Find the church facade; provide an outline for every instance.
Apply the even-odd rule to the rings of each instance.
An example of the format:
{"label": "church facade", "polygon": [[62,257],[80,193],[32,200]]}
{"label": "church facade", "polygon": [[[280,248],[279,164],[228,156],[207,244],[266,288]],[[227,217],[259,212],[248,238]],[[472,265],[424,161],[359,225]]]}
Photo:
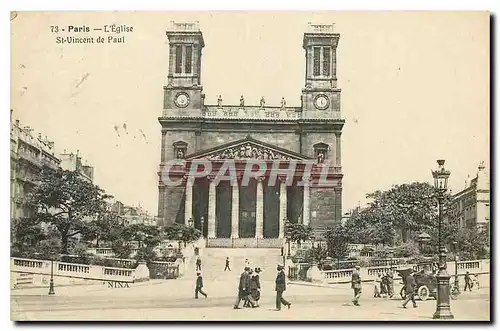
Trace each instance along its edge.
{"label": "church facade", "polygon": [[283,98],[280,105],[267,105],[263,97],[258,105],[246,105],[243,95],[237,105],[225,105],[220,95],[216,105],[205,104],[201,78],[202,50],[205,46],[203,36],[196,23],[175,23],[166,33],[169,43],[169,63],[168,84],[164,88],[164,105],[162,115],[159,119],[162,133],[158,212],[160,226],[175,222],[201,229],[210,247],[281,247],[285,236],[284,227],[286,221],[303,223],[317,229],[342,221],[342,185],[341,138],[344,121],[341,116],[340,91],[337,87],[336,66],[336,53],[339,35],[333,31],[333,25],[310,25],[303,38],[306,72],[300,106],[289,106]]}

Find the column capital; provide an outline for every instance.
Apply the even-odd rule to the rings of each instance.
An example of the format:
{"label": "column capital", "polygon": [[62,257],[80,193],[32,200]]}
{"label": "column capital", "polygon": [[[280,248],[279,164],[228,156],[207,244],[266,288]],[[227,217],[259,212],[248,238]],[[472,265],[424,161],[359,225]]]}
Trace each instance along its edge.
{"label": "column capital", "polygon": [[340,137],[342,133],[343,132],[334,132],[334,133],[336,137]]}
{"label": "column capital", "polygon": [[255,176],[255,178],[258,182],[262,182],[265,178],[264,176]]}
{"label": "column capital", "polygon": [[186,182],[186,184],[193,185],[194,181],[194,177],[190,175],[184,175],[183,178]]}
{"label": "column capital", "polygon": [[285,183],[287,181],[288,177],[287,175],[278,175],[278,177],[277,175],[278,179],[281,183]]}
{"label": "column capital", "polygon": [[342,192],[342,187],[334,187],[334,192]]}
{"label": "column capital", "polygon": [[310,186],[312,181],[312,176],[303,176],[300,183],[304,184],[302,185],[305,186]]}

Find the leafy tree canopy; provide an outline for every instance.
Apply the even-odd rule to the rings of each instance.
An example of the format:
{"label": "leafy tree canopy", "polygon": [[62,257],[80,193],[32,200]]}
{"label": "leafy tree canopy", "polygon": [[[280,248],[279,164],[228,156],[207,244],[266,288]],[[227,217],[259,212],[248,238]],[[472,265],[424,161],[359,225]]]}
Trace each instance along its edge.
{"label": "leafy tree canopy", "polygon": [[42,171],[39,178],[38,184],[26,198],[25,204],[34,212],[30,220],[36,224],[44,223],[53,226],[58,230],[61,237],[62,247],[62,252],[66,254],[68,251],[68,239],[79,234],[84,235],[91,231],[90,222],[98,217],[102,210],[106,200],[112,196],[106,194],[101,188],[82,178],[78,172],[58,169],[57,171]]}

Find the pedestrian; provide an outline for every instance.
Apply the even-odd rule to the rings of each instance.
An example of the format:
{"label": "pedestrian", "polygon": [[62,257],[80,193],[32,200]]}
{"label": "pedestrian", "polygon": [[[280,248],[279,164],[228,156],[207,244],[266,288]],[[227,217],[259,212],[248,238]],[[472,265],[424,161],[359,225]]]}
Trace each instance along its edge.
{"label": "pedestrian", "polygon": [[382,278],[380,273],[378,273],[376,279],[375,278],[374,291],[374,298],[380,298],[381,296],[380,290]]}
{"label": "pedestrian", "polygon": [[281,304],[283,304],[288,307],[289,310],[291,307],[291,303],[284,299],[283,297],[283,293],[286,289],[286,278],[283,265],[278,265],[277,268],[277,275],[275,283],[276,299],[276,308],[278,311],[281,310]]}
{"label": "pedestrian", "polygon": [[245,296],[244,301],[243,307],[249,307],[251,306],[249,298],[252,294],[251,288],[252,286],[253,270],[251,269],[249,270],[248,271],[249,280],[248,291],[248,295]]}
{"label": "pedestrian", "polygon": [[254,271],[255,271],[252,277],[251,278],[250,289],[252,298],[258,303],[260,299],[260,292],[261,288],[260,281],[259,272],[260,274],[261,270],[258,266]]}
{"label": "pedestrian", "polygon": [[406,306],[411,299],[414,308],[418,307],[417,306],[414,296],[415,296],[416,284],[415,279],[413,274],[410,274],[406,277],[405,282],[405,287],[406,297],[404,301],[403,302],[402,307],[406,309]]}
{"label": "pedestrian", "polygon": [[387,287],[387,278],[385,274],[382,274],[381,277],[381,282],[380,286],[381,290],[381,295],[382,297],[386,297],[388,292]]}
{"label": "pedestrian", "polygon": [[250,263],[248,259],[246,258],[244,262],[244,266],[250,268]]}
{"label": "pedestrian", "polygon": [[229,261],[229,257],[226,257],[225,266],[224,271],[228,270],[231,271]]}
{"label": "pedestrian", "polygon": [[360,268],[359,266],[356,266],[352,273],[351,286],[354,291],[354,297],[352,301],[355,306],[360,306],[359,303],[359,299],[362,291],[361,286],[361,280],[359,272]]}
{"label": "pedestrian", "polygon": [[470,290],[468,291],[472,291],[472,281],[471,277],[468,270],[467,272],[466,270],[465,279],[465,283],[464,292],[468,289]]}
{"label": "pedestrian", "polygon": [[196,286],[195,291],[195,299],[198,299],[198,293],[200,293],[206,297],[204,298],[207,298],[207,294],[202,290],[203,286],[203,279],[201,275],[201,273],[197,272]]}
{"label": "pedestrian", "polygon": [[391,270],[387,272],[387,284],[388,294],[390,298],[392,298],[394,294],[394,279],[393,270]]}
{"label": "pedestrian", "polygon": [[[238,296],[234,305],[234,309],[240,309],[239,304],[241,300],[245,300],[249,295],[250,280],[249,273],[250,269],[249,267],[245,267],[244,271],[240,276],[239,284],[238,289]],[[258,306],[251,296],[248,300],[252,306],[252,307],[256,307]]]}
{"label": "pedestrian", "polygon": [[201,271],[201,266],[202,262],[200,257],[197,257],[196,264],[196,271],[199,271],[197,270]]}

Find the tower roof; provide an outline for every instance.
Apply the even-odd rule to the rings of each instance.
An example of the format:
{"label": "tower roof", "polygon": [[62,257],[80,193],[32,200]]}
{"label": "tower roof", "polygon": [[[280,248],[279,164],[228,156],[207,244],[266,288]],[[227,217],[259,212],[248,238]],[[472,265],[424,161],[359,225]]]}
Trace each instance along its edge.
{"label": "tower roof", "polygon": [[170,26],[166,32],[169,41],[173,41],[175,37],[185,37],[194,36],[198,37],[201,47],[205,46],[204,42],[203,35],[199,27],[199,21],[189,22],[179,22],[171,21]]}

